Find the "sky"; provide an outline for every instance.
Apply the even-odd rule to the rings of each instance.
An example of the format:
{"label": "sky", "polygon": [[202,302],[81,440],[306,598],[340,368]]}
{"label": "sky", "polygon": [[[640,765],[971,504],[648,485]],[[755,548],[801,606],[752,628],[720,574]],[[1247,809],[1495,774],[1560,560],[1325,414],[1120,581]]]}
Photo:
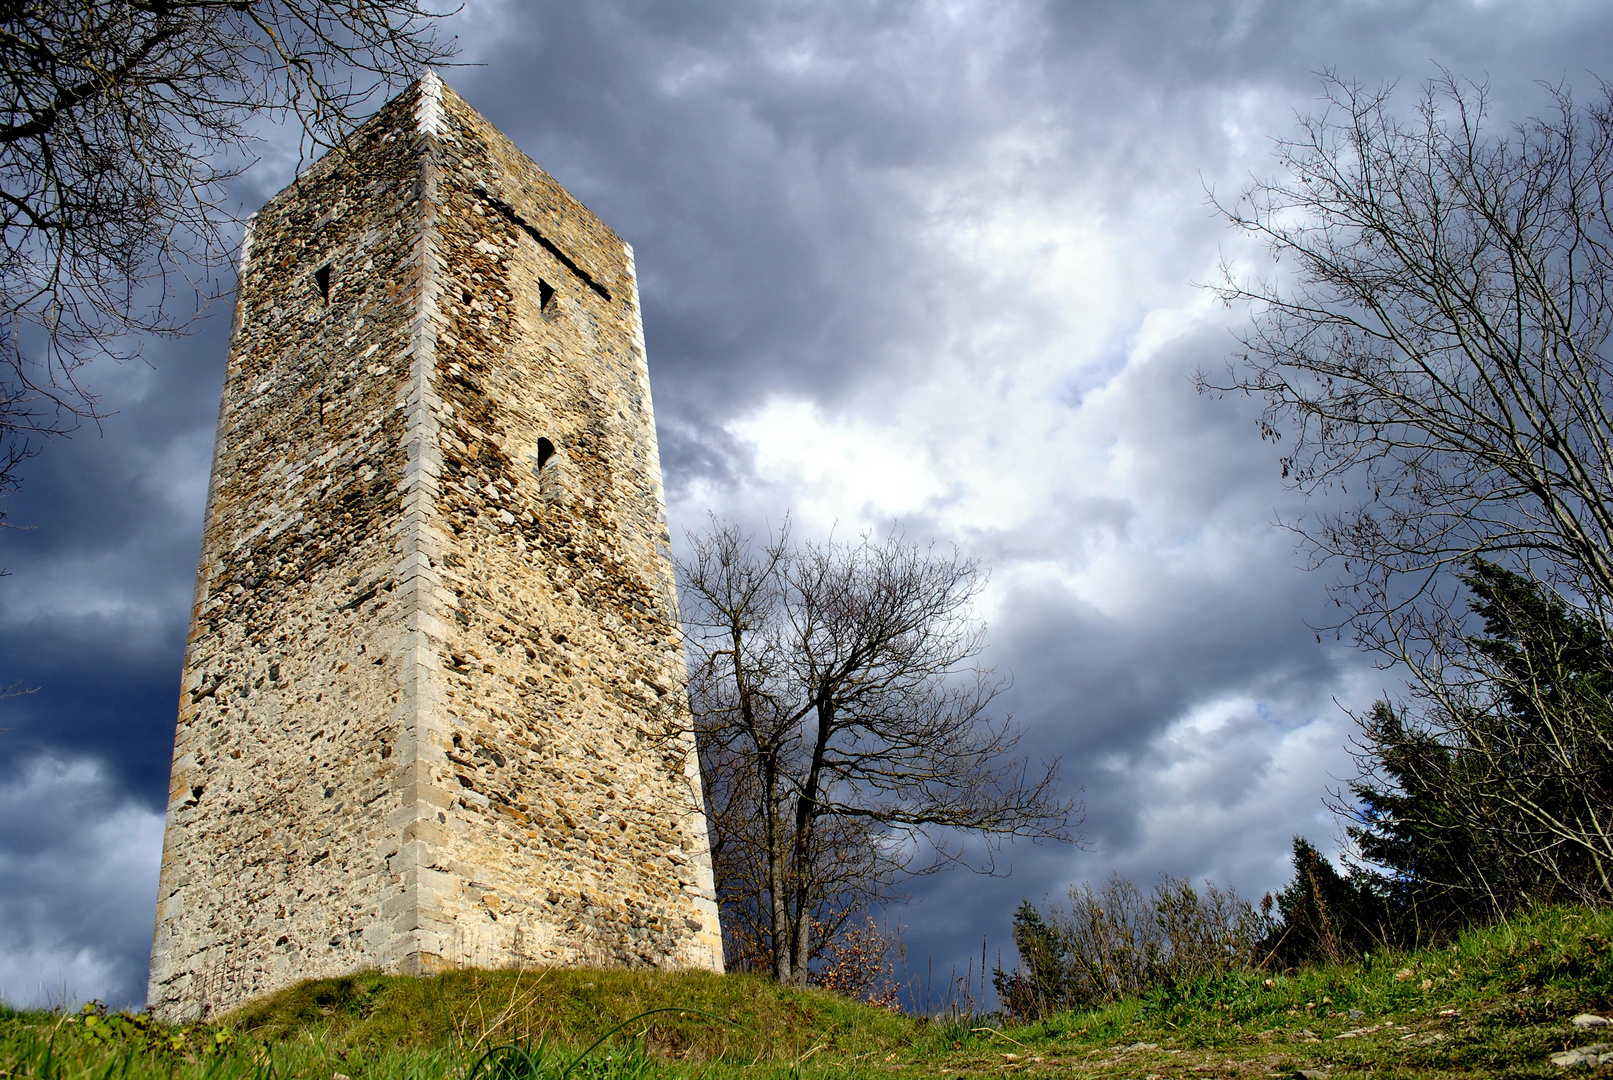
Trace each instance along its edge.
{"label": "sky", "polygon": [[[1325,633],[1328,567],[1314,569],[1281,526],[1322,508],[1283,485],[1273,448],[1257,437],[1258,402],[1196,394],[1192,373],[1224,367],[1249,316],[1206,291],[1224,260],[1241,274],[1272,271],[1267,254],[1232,231],[1207,202],[1275,169],[1271,144],[1319,105],[1322,74],[1397,87],[1404,108],[1440,70],[1488,84],[1498,125],[1547,107],[1540,83],[1567,83],[1588,98],[1613,71],[1613,8],[1597,3],[1226,0],[1101,2],[471,2],[452,20],[464,66],[442,71],[448,82],[635,247],[672,532],[702,528],[711,513],[763,531],[791,515],[798,537],[852,536],[867,530],[956,545],[991,574],[979,613],[989,624],[987,661],[1013,681],[1001,700],[1035,759],[1059,758],[1066,791],[1085,805],[1081,845],[1013,846],[990,877],[959,868],[918,880],[884,917],[904,934],[908,979],[979,970],[980,949],[1011,964],[1010,917],[1021,899],[1057,902],[1071,885],[1120,873],[1149,885],[1162,873],[1212,880],[1254,899],[1286,882],[1294,834],[1336,853],[1342,829],[1324,799],[1352,776],[1349,714],[1396,687],[1396,675]],[[142,360],[92,369],[109,420],[49,445],[28,466],[0,545],[0,686],[32,691],[0,700],[0,998],[16,1005],[143,1001],[178,687],[228,332],[227,300],[181,339],[147,342]],[[270,130],[259,162],[231,190],[242,212],[252,211],[294,175],[295,143]]]}

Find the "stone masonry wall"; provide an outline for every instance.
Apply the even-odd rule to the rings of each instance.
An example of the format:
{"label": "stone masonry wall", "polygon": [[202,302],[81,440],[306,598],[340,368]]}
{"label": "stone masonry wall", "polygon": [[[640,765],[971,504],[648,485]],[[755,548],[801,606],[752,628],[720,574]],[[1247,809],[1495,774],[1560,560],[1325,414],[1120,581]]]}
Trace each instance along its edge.
{"label": "stone masonry wall", "polygon": [[515,955],[537,962],[720,966],[720,942],[684,690],[685,673],[633,264],[626,245],[451,91],[442,153],[438,226],[443,266],[436,381],[444,406],[440,510],[452,548],[439,572],[452,597],[446,654],[452,805],[442,816],[454,879],[438,898],[444,955],[470,960]]}
{"label": "stone masonry wall", "polygon": [[176,737],[149,1000],[166,1017],[223,1008],[299,979],[372,967],[415,972],[462,965],[643,964],[721,968],[720,938],[684,689],[684,670],[631,249],[433,76],[427,76],[255,215],[245,247]]}

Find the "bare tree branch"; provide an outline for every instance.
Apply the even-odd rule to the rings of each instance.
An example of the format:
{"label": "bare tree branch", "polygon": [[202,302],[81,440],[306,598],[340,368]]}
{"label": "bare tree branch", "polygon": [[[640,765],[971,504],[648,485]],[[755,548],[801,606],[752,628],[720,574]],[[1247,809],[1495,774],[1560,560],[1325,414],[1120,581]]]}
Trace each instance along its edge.
{"label": "bare tree branch", "polygon": [[899,880],[961,858],[960,836],[1070,840],[1077,807],[1059,793],[1056,761],[1034,770],[1014,753],[1018,735],[1008,718],[994,718],[989,710],[1003,683],[976,665],[985,630],[971,609],[983,581],[974,562],[904,543],[896,534],[878,541],[792,545],[786,528],[760,547],[733,526],[715,522],[707,534],[690,536],[694,559],[681,567],[692,671],[691,693],[714,832],[719,893],[737,954],[765,957],[779,982],[804,982],[813,953],[858,911],[888,896]]}
{"label": "bare tree branch", "polygon": [[[1534,868],[1503,875],[1613,896],[1607,780],[1613,657],[1605,647],[1613,598],[1613,369],[1607,353],[1613,322],[1613,91],[1580,108],[1564,87],[1549,87],[1545,115],[1497,132],[1489,122],[1486,90],[1446,75],[1426,87],[1409,119],[1392,111],[1389,93],[1328,77],[1326,109],[1301,121],[1299,137],[1277,142],[1279,178],[1254,181],[1220,211],[1243,232],[1265,242],[1285,274],[1270,280],[1244,280],[1229,269],[1219,294],[1255,311],[1242,356],[1223,377],[1198,376],[1201,391],[1249,393],[1265,400],[1261,435],[1282,446],[1281,471],[1299,490],[1349,499],[1343,510],[1289,522],[1320,564],[1334,567],[1338,627],[1411,677],[1411,702],[1360,717],[1366,773],[1390,760],[1394,784],[1365,774],[1355,790],[1376,792],[1382,806],[1409,808],[1429,785],[1445,785],[1424,825],[1450,836],[1489,836],[1494,857]],[[1480,627],[1497,610],[1488,591],[1505,586],[1535,606],[1529,647],[1504,655]],[[1464,854],[1441,865],[1493,896],[1498,864]],[[1482,583],[1497,565],[1526,585]],[[1572,641],[1581,667],[1568,676],[1561,659]]]}
{"label": "bare tree branch", "polygon": [[446,13],[417,0],[17,0],[0,4],[0,494],[16,487],[18,466],[46,436],[97,418],[96,398],[82,380],[83,365],[96,357],[133,356],[141,335],[182,333],[200,308],[211,273],[226,263],[233,241],[234,218],[223,203],[224,185],[251,159],[258,119],[296,119],[307,148],[336,145],[382,95],[452,54],[435,29]]}

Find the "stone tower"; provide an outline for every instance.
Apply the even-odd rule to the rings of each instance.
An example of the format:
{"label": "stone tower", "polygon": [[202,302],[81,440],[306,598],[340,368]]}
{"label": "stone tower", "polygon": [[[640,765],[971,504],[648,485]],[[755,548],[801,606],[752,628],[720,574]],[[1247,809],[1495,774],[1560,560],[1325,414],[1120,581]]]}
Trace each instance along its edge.
{"label": "stone tower", "polygon": [[148,1001],[168,1019],[221,1010],[298,980],[369,968],[414,973],[471,965],[646,965],[721,969],[723,958],[696,757],[687,719],[685,674],[632,249],[430,73],[255,214],[245,240],[178,717]]}

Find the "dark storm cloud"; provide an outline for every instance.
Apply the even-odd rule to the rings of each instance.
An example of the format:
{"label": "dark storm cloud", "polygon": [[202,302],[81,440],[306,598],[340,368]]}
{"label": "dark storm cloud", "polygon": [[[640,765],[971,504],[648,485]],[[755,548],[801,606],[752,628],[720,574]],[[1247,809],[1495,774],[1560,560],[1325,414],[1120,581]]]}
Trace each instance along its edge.
{"label": "dark storm cloud", "polygon": [[223,367],[225,319],[211,318],[190,339],[147,345],[147,361],[93,372],[108,413],[100,433],[89,424],[70,439],[53,441],[28,466],[23,491],[7,503],[9,529],[0,535],[0,561],[13,575],[0,581],[0,684],[30,691],[0,701],[0,956],[0,996],[13,1003],[50,1004],[97,997],[117,1005],[143,1002],[179,679]]}
{"label": "dark storm cloud", "polygon": [[0,582],[0,655],[6,659],[2,679],[34,692],[1,702],[0,772],[20,767],[38,753],[86,754],[101,761],[113,782],[154,808],[164,807],[179,674],[200,534],[201,514],[223,367],[223,318],[206,319],[192,338],[147,349],[150,361],[95,373],[109,415],[100,432],[88,424],[72,438],[51,443],[28,465],[23,490],[7,504],[10,528],[0,539],[0,559],[14,576]]}
{"label": "dark storm cloud", "polygon": [[[1120,215],[1151,199],[1198,200],[1198,176],[1220,174],[1237,147],[1221,124],[1222,95],[1281,87],[1286,98],[1259,118],[1269,135],[1315,101],[1323,67],[1366,80],[1422,80],[1437,62],[1491,77],[1507,92],[1595,67],[1613,17],[1595,8],[1546,16],[1526,5],[1234,3],[1187,5],[1163,1],[1139,5],[1069,4],[941,7],[909,4],[715,5],[591,4],[508,13],[477,67],[450,72],[449,79],[637,247],[669,475],[675,481],[726,462],[701,436],[733,412],[781,391],[836,402],[871,378],[919,367],[936,348],[934,311],[969,297],[974,286],[913,236],[930,208],[914,193],[929,181],[1002,152],[992,139],[1016,127],[1045,142],[1046,160],[1014,181],[1025,188],[1073,188]],[[1221,230],[1206,213],[1189,236],[1160,235],[1162,250]]]}
{"label": "dark storm cloud", "polygon": [[118,782],[88,760],[68,762],[50,755],[34,755],[0,787],[0,819],[7,822],[0,853],[0,991],[11,1004],[66,1005],[95,996],[115,1006],[138,1006],[143,1000],[162,835],[162,816],[118,794]]}
{"label": "dark storm cloud", "polygon": [[[1064,755],[1066,778],[1085,785],[1089,849],[1014,849],[1007,880],[952,873],[917,882],[907,922],[914,956],[977,966],[982,933],[994,959],[1019,896],[1040,899],[1087,875],[1204,872],[1253,891],[1277,883],[1289,833],[1327,839],[1318,786],[1339,761],[1343,723],[1330,697],[1371,698],[1379,677],[1306,627],[1326,620],[1320,584],[1269,521],[1304,510],[1277,482],[1269,450],[1255,441],[1249,403],[1197,398],[1187,373],[1227,355],[1231,336],[1211,317],[1161,347],[1140,348],[1148,311],[1191,308],[1191,289],[1231,238],[1203,204],[1204,184],[1224,192],[1269,167],[1268,140],[1317,103],[1317,71],[1401,84],[1406,101],[1439,64],[1490,83],[1503,118],[1541,107],[1536,78],[1594,89],[1587,72],[1612,73],[1613,10],[1599,4],[1146,1],[1138,3],[829,4],[477,3],[460,20],[471,66],[444,72],[448,81],[635,246],[667,482],[683,524],[698,524],[703,500],[774,523],[805,495],[762,469],[738,422],[777,400],[811,401],[828,419],[880,418],[935,379],[947,377],[988,416],[998,385],[1074,349],[1061,291],[992,265],[1040,255],[1035,230],[1074,218],[1105,233],[1120,282],[1101,355],[1069,369],[1046,397],[1047,414],[955,434],[1007,454],[992,482],[1038,484],[1049,504],[1016,520],[946,526],[974,480],[946,475],[954,493],[907,512],[909,536],[957,539],[995,571],[991,659],[1015,678],[1005,702],[1025,725],[1028,752]],[[0,709],[0,926],[24,927],[28,969],[0,966],[0,996],[27,996],[52,971],[72,973],[75,993],[139,997],[154,886],[135,886],[158,858],[154,847],[115,884],[95,869],[157,834],[222,363],[227,312],[221,308],[194,339],[149,345],[151,366],[95,373],[117,413],[104,430],[47,446],[7,511],[18,530],[0,537],[0,682],[40,688]],[[235,196],[249,210],[288,178],[296,155],[275,141]],[[1035,421],[1084,448],[1028,453],[1009,427]],[[1031,236],[993,249],[1006,216]],[[1059,478],[1086,469],[1108,483]]]}
{"label": "dark storm cloud", "polygon": [[[570,8],[507,35],[484,69],[450,73],[450,80],[636,246],[659,413],[666,418],[668,471],[675,481],[712,460],[697,447],[699,433],[766,395],[785,392],[831,401],[892,364],[921,362],[926,306],[935,301],[932,269],[908,236],[921,216],[906,188],[924,173],[970,152],[1003,121],[1001,88],[976,95],[950,75],[970,63],[967,36],[931,31],[903,9],[876,6],[824,11],[741,6],[677,15],[600,6]],[[530,71],[531,80],[510,81],[510,70]]]}
{"label": "dark storm cloud", "polygon": [[994,613],[989,659],[1014,680],[1001,702],[1026,732],[1022,746],[1034,760],[1057,757],[1070,790],[1080,785],[1085,810],[1080,848],[1017,845],[999,857],[1000,876],[945,875],[924,881],[906,918],[909,953],[960,971],[978,962],[980,937],[1010,953],[1008,920],[1020,899],[1060,901],[1068,884],[1122,872],[1147,885],[1163,873],[1210,878],[1254,898],[1285,878],[1288,840],[1299,832],[1329,850],[1338,831],[1321,798],[1350,773],[1342,747],[1348,724],[1333,698],[1349,701],[1379,690],[1361,657],[1313,630],[1329,622],[1324,597],[1288,533],[1268,527],[1275,515],[1294,521],[1309,508],[1275,482],[1269,451],[1253,438],[1253,403],[1202,397],[1192,390],[1191,371],[1220,360],[1230,336],[1220,326],[1191,335],[1127,367],[1108,387],[1122,404],[1110,421],[1151,452],[1126,501],[1060,507],[1023,528],[970,537],[971,549],[996,568],[1056,557],[1067,571],[1088,569],[1103,549],[1133,541],[1162,510],[1203,562],[1176,560],[1169,549],[1139,548],[1133,557],[1141,570],[1104,609],[1052,574],[1030,576],[1011,587]]}

